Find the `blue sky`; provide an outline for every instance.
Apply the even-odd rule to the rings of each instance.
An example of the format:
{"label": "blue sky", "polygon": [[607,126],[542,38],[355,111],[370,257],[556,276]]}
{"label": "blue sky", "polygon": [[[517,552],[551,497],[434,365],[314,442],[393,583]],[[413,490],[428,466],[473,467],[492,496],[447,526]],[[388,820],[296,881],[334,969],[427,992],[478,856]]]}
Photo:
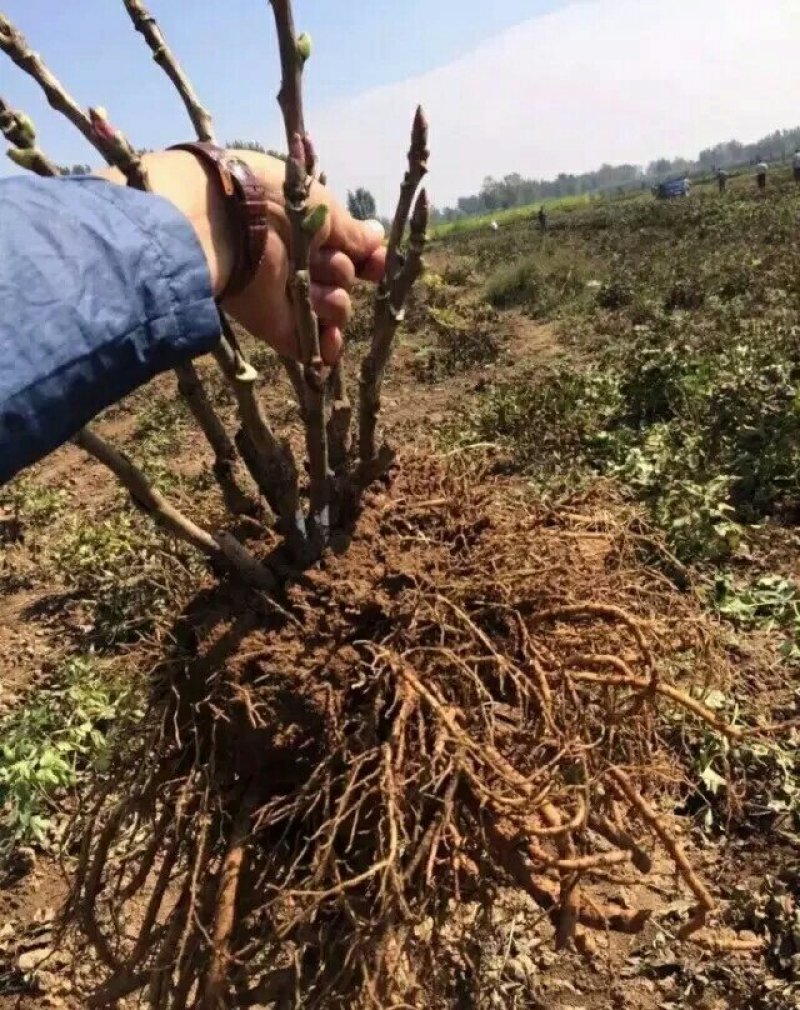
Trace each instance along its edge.
{"label": "blue sky", "polygon": [[[605,161],[642,163],[659,156],[696,155],[700,148],[727,139],[753,140],[772,129],[800,125],[800,23],[797,0],[458,0],[295,0],[298,28],[310,31],[316,46],[307,74],[307,119],[327,174],[337,192],[365,184],[376,194],[381,212],[390,213],[403,169],[408,129],[415,105],[422,101],[431,119],[431,197],[440,207],[478,189],[485,176],[516,172],[539,178],[593,169]],[[189,135],[187,120],[177,97],[131,26],[120,0],[0,0],[4,12],[20,27],[82,104],[102,104],[137,146],[162,147]],[[276,51],[268,0],[148,0],[206,104],[215,113],[220,139],[250,138],[281,147],[281,127],[274,97],[278,83]],[[0,57],[0,94],[35,117],[42,145],[58,162],[96,161],[96,157],[74,130],[48,109],[35,86],[5,59]],[[0,160],[0,174],[14,169]]]}
{"label": "blue sky", "polygon": [[[475,47],[481,40],[531,16],[564,6],[568,0],[402,0],[295,0],[297,29],[309,31],[316,43],[306,88],[311,109],[412,77],[446,63]],[[187,121],[161,70],[151,64],[143,40],[135,34],[120,0],[2,0],[2,10],[19,27],[81,104],[101,104],[138,146],[163,146],[187,134]],[[246,137],[280,145],[280,125],[274,100],[279,75],[268,0],[148,0],[149,6],[190,75],[201,98],[213,112],[221,138]],[[94,160],[95,156],[78,135],[61,125],[19,69],[0,59],[0,94],[33,114],[44,146],[60,161]]]}

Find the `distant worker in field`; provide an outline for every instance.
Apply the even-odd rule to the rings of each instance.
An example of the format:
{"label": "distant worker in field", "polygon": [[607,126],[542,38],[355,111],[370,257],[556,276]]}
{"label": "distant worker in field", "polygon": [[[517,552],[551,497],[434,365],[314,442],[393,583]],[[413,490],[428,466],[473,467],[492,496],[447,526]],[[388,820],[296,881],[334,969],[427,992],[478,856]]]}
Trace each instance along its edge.
{"label": "distant worker in field", "polygon": [[497,232],[499,229],[499,225],[497,221],[493,219],[490,225],[491,229],[493,232]]}
{"label": "distant worker in field", "polygon": [[793,174],[795,182],[800,183],[800,148],[794,153],[793,160]]}
{"label": "distant worker in field", "polygon": [[546,211],[544,205],[541,205],[537,216],[538,218],[539,230],[543,235],[547,230],[547,216]]}
{"label": "distant worker in field", "polygon": [[768,165],[765,161],[760,161],[756,166],[756,181],[759,192],[765,193],[767,183]]}
{"label": "distant worker in field", "polygon": [[724,169],[719,169],[717,173],[717,180],[720,195],[726,192],[729,175]]}

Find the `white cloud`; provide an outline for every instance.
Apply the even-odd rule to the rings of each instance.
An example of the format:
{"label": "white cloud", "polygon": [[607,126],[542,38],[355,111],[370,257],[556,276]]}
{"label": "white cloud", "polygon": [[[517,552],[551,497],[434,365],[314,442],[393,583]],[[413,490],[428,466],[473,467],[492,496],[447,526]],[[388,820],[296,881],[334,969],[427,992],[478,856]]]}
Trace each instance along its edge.
{"label": "white cloud", "polygon": [[441,206],[478,189],[484,176],[515,172],[548,179],[557,173],[590,170],[605,161],[643,163],[657,156],[696,155],[700,148],[727,139],[753,140],[772,129],[800,124],[800,20],[797,0],[590,0],[526,22],[491,39],[467,56],[415,78],[313,111],[314,137],[333,185],[339,190],[364,184],[374,192],[384,213],[392,208],[403,169],[408,130],[415,105],[422,102],[431,122],[432,159],[429,189],[434,202]]}

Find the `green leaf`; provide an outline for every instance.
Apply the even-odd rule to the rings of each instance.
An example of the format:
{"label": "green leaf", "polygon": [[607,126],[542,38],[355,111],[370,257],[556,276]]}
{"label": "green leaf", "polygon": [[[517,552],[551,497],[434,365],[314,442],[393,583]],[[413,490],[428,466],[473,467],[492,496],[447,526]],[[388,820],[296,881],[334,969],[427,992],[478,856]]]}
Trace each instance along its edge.
{"label": "green leaf", "polygon": [[324,226],[328,216],[329,211],[326,205],[320,204],[307,215],[302,224],[302,229],[309,237],[313,238]]}

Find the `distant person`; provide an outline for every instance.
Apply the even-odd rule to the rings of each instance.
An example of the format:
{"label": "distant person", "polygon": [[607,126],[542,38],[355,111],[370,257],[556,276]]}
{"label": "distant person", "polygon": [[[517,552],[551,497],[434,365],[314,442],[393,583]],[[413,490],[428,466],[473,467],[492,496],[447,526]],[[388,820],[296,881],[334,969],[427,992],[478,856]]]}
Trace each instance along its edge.
{"label": "distant person", "polygon": [[724,194],[726,192],[729,175],[724,169],[719,169],[717,173],[717,181],[720,194]]}
{"label": "distant person", "polygon": [[768,164],[760,160],[756,166],[756,181],[759,192],[765,193],[767,184]]}
{"label": "distant person", "polygon": [[793,160],[793,173],[795,182],[800,183],[800,148],[794,153]]}
{"label": "distant person", "polygon": [[491,229],[493,232],[497,232],[499,229],[499,225],[497,221],[496,220],[492,220],[490,225]]}
{"label": "distant person", "polygon": [[541,205],[537,215],[538,219],[539,229],[543,235],[547,230],[547,216],[546,211],[544,205]]}

